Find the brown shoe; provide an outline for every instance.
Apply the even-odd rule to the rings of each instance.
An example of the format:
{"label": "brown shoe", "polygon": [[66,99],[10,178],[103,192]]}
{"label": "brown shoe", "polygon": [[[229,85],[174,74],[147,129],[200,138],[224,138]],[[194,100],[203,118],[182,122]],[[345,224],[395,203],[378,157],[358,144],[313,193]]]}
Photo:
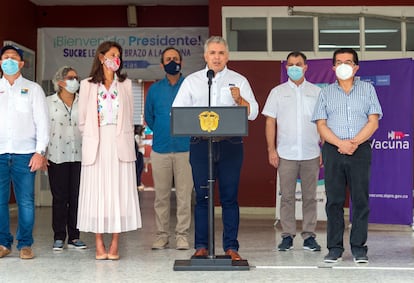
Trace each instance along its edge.
{"label": "brown shoe", "polygon": [[11,250],[2,245],[0,245],[0,258],[7,256],[9,253],[10,255]]}
{"label": "brown shoe", "polygon": [[200,248],[198,249],[197,249],[193,256],[197,256],[195,257],[202,256],[208,256],[208,250],[205,248]]}
{"label": "brown shoe", "polygon": [[234,250],[230,249],[229,248],[226,252],[226,256],[227,255],[231,256],[231,258],[233,261],[237,261],[242,260],[242,259],[238,252]]}
{"label": "brown shoe", "polygon": [[23,259],[30,259],[34,258],[34,254],[31,248],[32,247],[23,247],[20,251],[20,258]]}

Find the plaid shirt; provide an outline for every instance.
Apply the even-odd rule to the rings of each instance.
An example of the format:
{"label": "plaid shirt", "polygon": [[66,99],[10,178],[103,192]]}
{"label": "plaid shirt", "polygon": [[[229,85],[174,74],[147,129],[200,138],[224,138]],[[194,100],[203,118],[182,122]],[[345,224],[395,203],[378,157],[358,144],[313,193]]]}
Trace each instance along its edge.
{"label": "plaid shirt", "polygon": [[312,121],[315,122],[318,120],[327,120],[327,125],[339,139],[352,139],[358,134],[368,121],[368,116],[374,114],[378,114],[380,120],[383,114],[375,89],[370,83],[361,81],[356,78],[353,86],[349,94],[346,94],[337,82],[334,83],[322,89],[312,117]]}

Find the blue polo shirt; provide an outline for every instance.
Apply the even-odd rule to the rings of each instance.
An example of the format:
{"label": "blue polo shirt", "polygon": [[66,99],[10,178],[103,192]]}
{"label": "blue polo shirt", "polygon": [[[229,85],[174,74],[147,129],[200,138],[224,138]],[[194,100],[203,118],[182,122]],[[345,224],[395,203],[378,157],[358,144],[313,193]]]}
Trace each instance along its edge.
{"label": "blue polo shirt", "polygon": [[163,153],[184,152],[189,151],[189,137],[173,137],[171,134],[171,106],[184,79],[182,75],[175,85],[171,85],[166,77],[159,81],[152,84],[149,88],[145,103],[145,107],[144,114],[146,123],[153,132],[153,140],[152,149],[158,153]]}

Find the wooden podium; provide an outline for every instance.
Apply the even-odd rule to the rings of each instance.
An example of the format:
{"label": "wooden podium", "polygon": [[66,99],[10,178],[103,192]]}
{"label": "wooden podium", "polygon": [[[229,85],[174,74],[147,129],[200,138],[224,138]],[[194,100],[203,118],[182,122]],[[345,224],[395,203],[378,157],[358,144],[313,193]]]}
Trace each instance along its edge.
{"label": "wooden podium", "polygon": [[232,136],[248,136],[247,107],[173,107],[171,111],[171,132],[173,136],[194,136],[208,138],[208,159],[209,163],[208,196],[208,256],[193,256],[188,260],[176,260],[174,264],[174,271],[224,271],[249,270],[248,260],[232,261],[230,256],[226,255],[215,256],[215,243],[214,239],[215,233],[214,216],[214,186],[215,182],[213,166],[213,148],[212,144],[215,137]]}

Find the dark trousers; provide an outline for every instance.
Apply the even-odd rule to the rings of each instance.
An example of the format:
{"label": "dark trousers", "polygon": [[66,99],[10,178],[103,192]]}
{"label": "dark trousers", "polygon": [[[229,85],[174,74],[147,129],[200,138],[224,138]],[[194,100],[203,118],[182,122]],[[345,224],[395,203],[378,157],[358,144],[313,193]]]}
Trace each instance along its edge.
{"label": "dark trousers", "polygon": [[141,179],[142,174],[144,167],[144,158],[143,153],[139,151],[137,144],[135,142],[136,160],[136,170],[137,186],[140,186],[142,182]]}
{"label": "dark trousers", "polygon": [[[213,142],[213,157],[214,179],[218,181],[218,185],[220,201],[222,208],[223,236],[223,248],[225,252],[228,249],[238,250],[239,246],[238,240],[239,218],[238,191],[240,172],[243,160],[243,146],[241,137],[233,137],[217,142]],[[196,202],[194,214],[195,224],[195,249],[208,248],[208,179],[209,175],[208,168],[208,140],[192,137],[190,145],[190,160],[196,194]]]}
{"label": "dark trousers", "polygon": [[80,231],[76,228],[77,222],[78,200],[79,192],[80,178],[81,162],[68,162],[57,164],[49,161],[48,173],[51,190],[53,198],[52,207],[52,226],[54,233],[54,240],[60,240],[65,241],[66,237],[66,230],[68,235],[68,241],[79,239]]}
{"label": "dark trousers", "polygon": [[343,251],[344,217],[344,207],[346,196],[346,187],[349,187],[352,206],[352,227],[350,237],[351,250],[353,254],[363,251],[367,251],[366,245],[368,230],[369,204],[369,186],[371,159],[371,148],[369,142],[365,142],[359,146],[353,155],[340,154],[337,150],[337,147],[327,143],[323,144],[322,153],[324,165],[325,181],[325,186],[327,198],[326,208],[327,220],[327,248]]}

